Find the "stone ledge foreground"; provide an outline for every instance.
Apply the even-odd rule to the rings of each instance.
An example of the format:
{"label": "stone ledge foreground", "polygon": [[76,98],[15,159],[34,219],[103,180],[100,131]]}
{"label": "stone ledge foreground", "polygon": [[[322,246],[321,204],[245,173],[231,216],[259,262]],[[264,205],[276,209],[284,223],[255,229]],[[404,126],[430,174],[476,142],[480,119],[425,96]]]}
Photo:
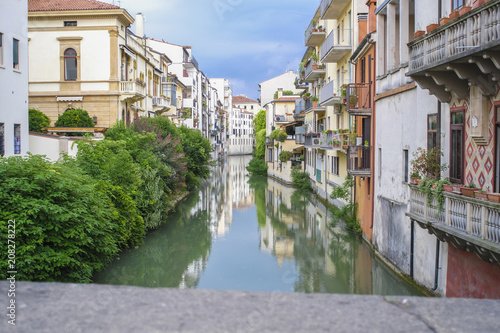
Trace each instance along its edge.
{"label": "stone ledge foreground", "polygon": [[9,325],[6,314],[8,282],[1,281],[0,286],[0,304],[3,315],[0,319],[0,332],[176,332],[180,331],[197,332],[416,332],[498,332],[500,328],[500,301],[490,300],[408,297],[394,297],[322,294],[258,293],[230,291],[155,289],[121,286],[16,282],[16,326]]}

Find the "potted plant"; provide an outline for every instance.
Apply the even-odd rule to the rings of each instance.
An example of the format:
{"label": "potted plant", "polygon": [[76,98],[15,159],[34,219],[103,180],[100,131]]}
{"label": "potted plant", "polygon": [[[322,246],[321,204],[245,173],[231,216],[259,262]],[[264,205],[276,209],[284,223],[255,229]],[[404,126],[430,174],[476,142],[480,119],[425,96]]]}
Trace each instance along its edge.
{"label": "potted plant", "polygon": [[310,92],[306,92],[303,96],[304,101],[305,100],[308,100],[310,98],[311,94]]}
{"label": "potted plant", "polygon": [[316,96],[312,96],[310,99],[312,103],[312,107],[315,108],[319,107],[318,106],[318,104],[319,98]]}
{"label": "potted plant", "polygon": [[454,10],[454,12],[453,10],[449,16],[449,19],[452,20],[453,20],[459,17],[460,15],[459,11],[458,10]]}
{"label": "potted plant", "polygon": [[469,12],[472,8],[469,6],[462,6],[459,10],[459,14],[460,16],[465,14]]}
{"label": "potted plant", "polygon": [[474,197],[474,192],[480,190],[480,188],[477,188],[473,181],[468,186],[464,187],[461,187],[460,190],[462,194],[463,195],[469,197]]}
{"label": "potted plant", "polygon": [[500,193],[488,193],[487,196],[489,201],[496,203],[500,203]]}
{"label": "potted plant", "polygon": [[443,16],[440,20],[440,26],[442,26],[446,24],[450,21],[449,17],[444,16],[444,18]]}
{"label": "potted plant", "polygon": [[420,183],[421,177],[419,173],[420,172],[414,171],[410,174],[410,180],[412,184],[418,185]]}
{"label": "potted plant", "polygon": [[318,30],[319,32],[323,32],[323,27],[321,24],[319,27],[318,25]]}
{"label": "potted plant", "polygon": [[475,198],[482,200],[488,200],[488,195],[485,191],[481,190],[475,192]]}
{"label": "potted plant", "polygon": [[349,105],[350,109],[354,109],[356,107],[357,101],[357,96],[355,95],[351,95],[349,98]]}
{"label": "potted plant", "polygon": [[420,147],[413,153],[413,159],[411,160],[412,170],[417,172],[421,175],[429,178],[436,179],[440,179],[440,173],[448,168],[448,164],[440,164],[438,161],[439,157],[443,155],[439,147],[435,147],[431,149],[426,150]]}
{"label": "potted plant", "polygon": [[367,140],[364,141],[364,146],[367,147],[369,147],[369,141]]}
{"label": "potted plant", "polygon": [[439,27],[439,24],[435,23],[430,23],[432,24],[429,24],[426,28],[427,33],[429,33]]}
{"label": "potted plant", "polygon": [[417,30],[416,32],[415,30],[414,37],[416,39],[424,35],[425,35],[425,31],[421,30]]}

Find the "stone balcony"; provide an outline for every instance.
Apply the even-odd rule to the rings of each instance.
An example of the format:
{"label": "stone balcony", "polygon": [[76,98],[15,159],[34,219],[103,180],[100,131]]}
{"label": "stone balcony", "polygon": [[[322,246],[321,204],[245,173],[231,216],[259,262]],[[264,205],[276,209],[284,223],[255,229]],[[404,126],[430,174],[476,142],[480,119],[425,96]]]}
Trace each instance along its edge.
{"label": "stone balcony", "polygon": [[170,101],[171,100],[161,96],[154,96],[152,101],[153,109],[156,112],[163,112],[169,110],[171,105]]}
{"label": "stone balcony", "polygon": [[145,85],[141,83],[134,81],[121,81],[120,84],[120,99],[123,101],[127,101],[132,103],[145,98],[146,96],[145,89]]}
{"label": "stone balcony", "polygon": [[421,88],[426,89],[444,103],[449,103],[452,98],[452,92],[459,98],[465,100],[469,98],[469,86],[478,87],[483,95],[489,96],[494,94],[496,90],[496,84],[500,79],[500,19],[500,0],[488,2],[420,37],[408,44],[410,54],[409,71],[407,75],[417,82]]}
{"label": "stone balcony", "polygon": [[430,234],[434,234],[439,240],[453,244],[458,249],[474,253],[484,261],[500,264],[500,205],[492,202],[471,198],[449,192],[443,192],[445,200],[441,211],[434,195],[429,203],[426,194],[420,192],[415,185],[410,185],[410,200],[409,211],[405,214],[412,220],[417,222],[421,228],[427,229]]}

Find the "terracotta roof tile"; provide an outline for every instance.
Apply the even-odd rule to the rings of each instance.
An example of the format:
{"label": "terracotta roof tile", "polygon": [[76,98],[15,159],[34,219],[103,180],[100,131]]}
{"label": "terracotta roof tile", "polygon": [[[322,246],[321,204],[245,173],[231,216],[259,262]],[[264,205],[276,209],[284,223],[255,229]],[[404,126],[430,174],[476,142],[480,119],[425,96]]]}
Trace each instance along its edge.
{"label": "terracotta roof tile", "polygon": [[257,103],[258,105],[258,101],[250,99],[243,95],[236,95],[238,96],[233,96],[233,103],[237,103],[235,104],[242,103]]}
{"label": "terracotta roof tile", "polygon": [[119,9],[119,6],[114,5],[100,1],[94,0],[28,0],[28,11],[51,11],[74,10],[83,10],[106,9]]}
{"label": "terracotta roof tile", "polygon": [[294,102],[299,98],[301,97],[299,96],[285,96],[287,97],[282,97],[274,100],[273,102]]}

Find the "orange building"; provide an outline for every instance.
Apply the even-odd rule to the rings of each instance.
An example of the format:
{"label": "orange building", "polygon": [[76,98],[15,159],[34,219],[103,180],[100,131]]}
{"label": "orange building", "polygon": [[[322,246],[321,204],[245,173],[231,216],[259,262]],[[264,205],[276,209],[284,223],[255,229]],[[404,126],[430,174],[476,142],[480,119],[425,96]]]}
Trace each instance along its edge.
{"label": "orange building", "polygon": [[364,237],[373,240],[373,210],[374,174],[375,121],[375,105],[374,101],[375,95],[375,43],[372,34],[376,33],[376,1],[370,0],[366,2],[369,9],[368,14],[358,14],[358,21],[359,37],[358,46],[349,60],[355,65],[355,83],[349,84],[346,88],[346,109],[350,116],[354,117],[357,136],[356,146],[348,148],[348,173],[355,177],[354,194],[355,201],[358,205],[357,217],[359,218]]}

